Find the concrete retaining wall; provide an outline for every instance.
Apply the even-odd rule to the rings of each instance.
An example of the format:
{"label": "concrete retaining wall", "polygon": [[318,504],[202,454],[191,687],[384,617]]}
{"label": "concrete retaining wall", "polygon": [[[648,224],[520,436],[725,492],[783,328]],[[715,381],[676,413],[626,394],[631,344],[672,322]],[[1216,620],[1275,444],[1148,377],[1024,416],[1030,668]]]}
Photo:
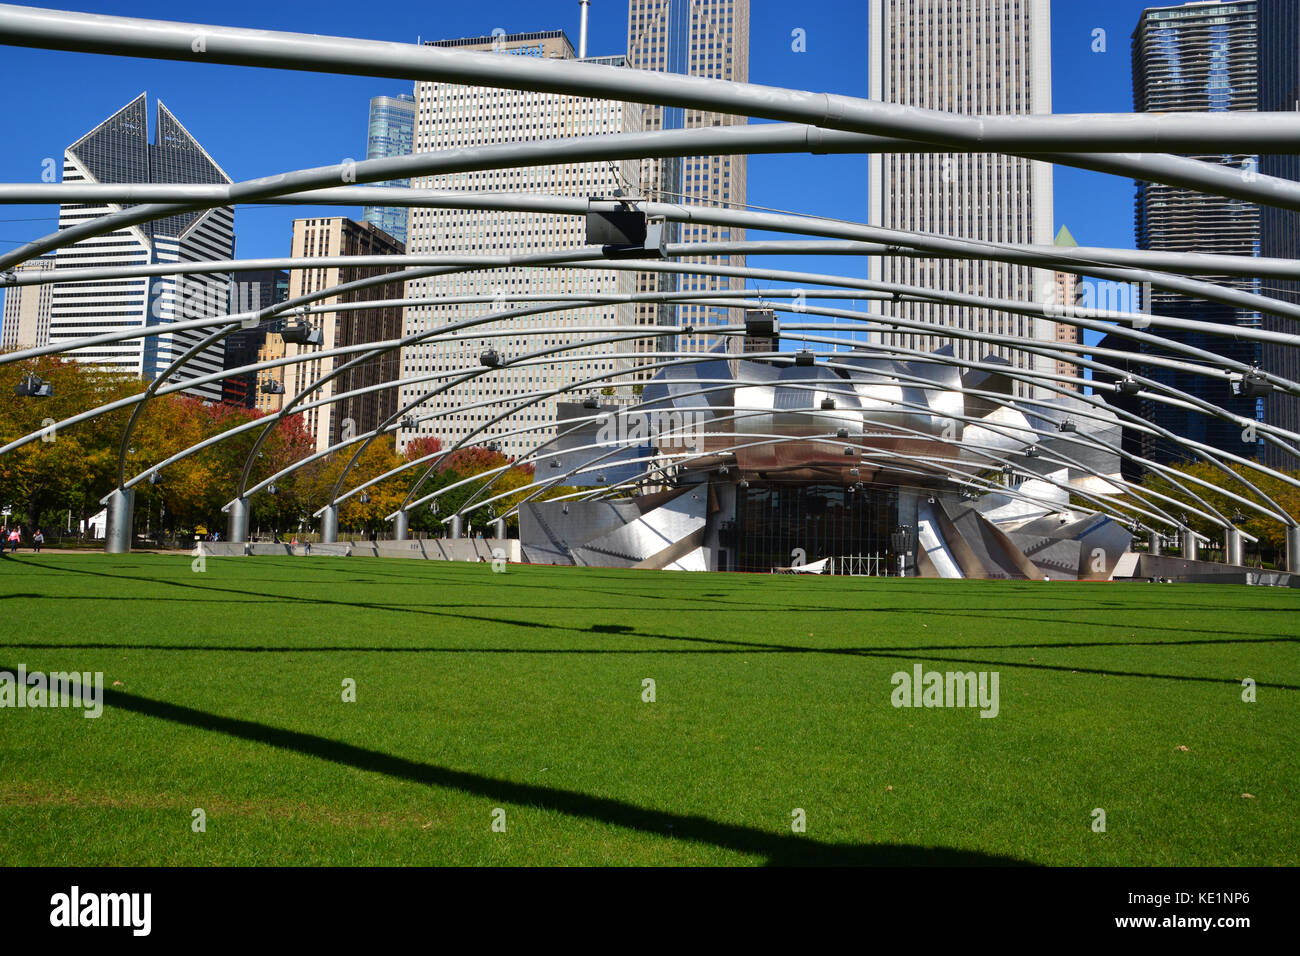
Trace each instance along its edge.
{"label": "concrete retaining wall", "polygon": [[1300,576],[1283,572],[1255,569],[1206,561],[1188,559],[1173,555],[1153,555],[1140,553],[1136,556],[1136,566],[1127,578],[1117,573],[1113,580],[1148,580],[1152,578],[1168,579],[1182,583],[1212,583],[1291,587],[1300,587]]}
{"label": "concrete retaining wall", "polygon": [[[399,541],[347,542],[332,544],[312,544],[309,557],[345,557],[419,558],[428,560],[475,561],[492,561],[498,550],[503,551],[506,560],[517,563],[521,561],[519,540],[481,539],[464,538]],[[258,543],[206,542],[202,544],[205,555],[216,557],[237,556],[309,556],[304,546],[292,547],[288,544]]]}

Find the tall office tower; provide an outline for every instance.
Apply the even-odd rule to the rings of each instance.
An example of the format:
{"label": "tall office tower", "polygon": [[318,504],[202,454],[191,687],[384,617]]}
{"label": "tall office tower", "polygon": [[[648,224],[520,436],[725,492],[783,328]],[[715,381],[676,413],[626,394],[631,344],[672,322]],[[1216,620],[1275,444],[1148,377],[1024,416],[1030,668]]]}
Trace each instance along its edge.
{"label": "tall office tower", "polygon": [[[289,273],[279,270],[258,270],[234,274],[230,307],[231,313],[243,313],[265,309],[288,299]],[[228,336],[225,341],[224,369],[228,371],[253,364],[269,332],[278,332],[283,326],[283,319],[262,323],[255,329],[241,329]],[[250,408],[255,407],[257,373],[243,373],[228,377],[223,382],[223,402]]]}
{"label": "tall office tower", "polygon": [[[629,0],[628,31],[628,64],[631,68],[742,82],[749,81],[749,0]],[[696,156],[642,161],[642,191],[650,200],[706,206],[739,207],[746,203],[746,155]],[[637,323],[649,325],[679,324],[692,326],[696,332],[679,336],[675,347],[684,352],[704,352],[716,347],[718,337],[707,332],[710,325],[743,323],[743,309],[717,309],[700,306],[658,307],[651,305],[638,308]],[[691,109],[645,105],[641,124],[646,131],[738,125],[746,124],[746,117]],[[699,291],[703,297],[719,289],[744,289],[744,279],[712,276],[679,276],[646,273],[638,277],[638,291]],[[745,230],[722,226],[670,224],[670,242],[709,242],[744,241]],[[681,261],[714,266],[745,266],[745,256],[692,257]],[[661,339],[642,342],[642,350],[673,346]],[[727,345],[737,352],[742,339],[736,338]]]}
{"label": "tall office tower", "polygon": [[[415,118],[415,100],[412,94],[401,94],[395,97],[379,96],[371,99],[367,143],[367,159],[378,159],[409,155],[412,149]],[[363,221],[373,224],[404,244],[407,239],[408,211],[407,207],[364,207]],[[377,186],[409,187],[410,179],[374,183]]]}
{"label": "tall office tower", "polygon": [[[1197,3],[1149,8],[1142,12],[1132,38],[1134,108],[1141,112],[1257,110],[1257,0],[1220,3]],[[1140,249],[1256,256],[1260,248],[1260,209],[1253,204],[1162,184],[1138,182],[1136,193],[1137,244]],[[1143,417],[1174,434],[1248,457],[1257,454],[1256,444],[1243,444],[1242,426],[1160,403],[1144,402]],[[1143,287],[1143,309],[1153,314],[1242,326],[1259,326],[1260,313],[1186,297],[1157,288]],[[1251,420],[1257,417],[1257,399],[1235,396],[1225,381],[1149,365],[1147,375]],[[1154,328],[1149,329],[1166,339],[1202,348],[1247,364],[1259,360],[1258,345],[1223,337]],[[1158,461],[1175,461],[1187,456],[1179,443],[1149,437],[1146,444],[1147,455]],[[1196,155],[1197,159],[1240,169],[1247,176],[1256,168],[1257,157],[1243,154]],[[1257,280],[1238,277],[1201,276],[1218,283],[1253,292],[1260,290]],[[1160,354],[1162,349],[1143,346],[1143,353]]]}
{"label": "tall office tower", "polygon": [[[1300,0],[1269,0],[1259,8],[1259,33],[1258,82],[1261,111],[1300,111]],[[1300,259],[1300,213],[1261,206],[1261,256]],[[1300,399],[1274,390],[1264,400],[1264,421],[1295,432],[1300,432]],[[1265,344],[1262,349],[1264,370],[1300,382],[1300,348]],[[1259,161],[1259,171],[1264,174],[1300,181],[1300,151],[1286,155],[1262,155]],[[1269,280],[1261,291],[1293,303],[1300,303],[1300,283]],[[1269,465],[1290,469],[1300,468],[1294,457],[1266,444],[1260,457]],[[1266,313],[1263,318],[1263,328],[1275,331],[1293,331],[1295,321]]]}
{"label": "tall office tower", "polygon": [[[353,345],[398,340],[402,335],[402,311],[401,307],[352,308],[308,317],[306,321],[321,328],[322,342],[315,345],[286,342],[282,333],[268,332],[257,361],[310,354]],[[294,220],[291,254],[294,258],[401,255],[406,248],[378,227],[343,217]],[[383,388],[304,411],[304,425],[314,438],[316,450],[321,452],[350,436],[361,435],[379,426],[397,408],[397,388]],[[261,382],[273,380],[283,385],[283,394],[270,394],[259,388],[256,407],[268,412],[280,409],[287,397],[292,398],[331,371],[364,355],[361,351],[295,363],[262,373]],[[400,364],[399,351],[393,350],[359,363],[314,391],[304,400],[307,404],[398,379]],[[296,269],[290,273],[289,298],[294,298],[396,270],[379,267],[330,267],[318,269]],[[354,290],[314,302],[312,308],[401,298],[401,282]]]}
{"label": "tall office tower", "polygon": [[[161,102],[157,104],[154,142],[149,142],[145,92],[64,150],[63,183],[229,184],[232,180]],[[51,308],[50,343],[55,344],[106,332],[227,315],[230,275],[180,275],[71,282],[55,286]],[[82,241],[56,250],[56,269],[171,263],[234,258],[233,209],[221,207],[177,214]],[[152,380],[204,338],[210,330],[194,329],[72,350],[70,357]],[[171,379],[179,382],[223,371],[223,347],[218,342],[185,361]],[[62,204],[59,225],[61,231],[121,209],[120,203]],[[185,390],[210,401],[221,400],[222,384],[219,379]]]}
{"label": "tall office tower", "polygon": [[[0,350],[33,348],[48,344],[53,285],[45,283],[33,285],[14,285],[5,289],[3,310],[0,314]],[[27,272],[42,272],[54,269],[56,259],[52,256],[44,256],[21,264],[14,270],[18,275]]]}
{"label": "tall office tower", "polygon": [[[871,99],[954,113],[984,115],[1046,114],[1051,112],[1050,8],[1048,0],[869,0],[869,90]],[[1052,244],[1054,227],[1051,165],[1001,154],[876,154],[869,157],[869,221],[872,226],[1011,244]],[[958,358],[977,361],[990,352],[1022,368],[1051,373],[1055,367],[1052,358],[943,334],[946,327],[1009,337],[1031,345],[1055,340],[1055,322],[993,310],[931,304],[889,304],[872,306],[873,313],[934,325],[936,332],[882,331],[872,341],[891,347],[927,352],[951,343]],[[869,274],[873,280],[1042,304],[1054,287],[1052,271],[978,260],[872,257]],[[1017,395],[1035,395],[1039,389],[1017,380]]]}
{"label": "tall office tower", "polygon": [[[538,395],[601,374],[618,372],[628,367],[633,340],[588,345],[562,352],[559,347],[595,338],[612,326],[634,327],[635,314],[631,303],[599,305],[496,323],[460,341],[435,342],[405,348],[402,361],[404,405],[446,382],[445,375],[480,365],[480,354],[493,349],[507,364],[439,395],[417,408],[414,417],[437,414],[400,433],[399,444],[421,435],[440,435],[444,444],[497,442],[507,454],[518,455],[555,434],[556,399],[543,398],[481,431],[501,406],[489,404],[509,395]],[[537,141],[636,131],[640,123],[640,106],[581,96],[465,86],[440,82],[418,82],[415,152],[457,149],[482,144]],[[465,255],[520,255],[569,250],[585,245],[585,217],[520,211],[412,209],[409,250],[414,254]],[[407,307],[407,335],[515,307],[511,296],[530,293],[632,293],[636,272],[610,269],[510,268],[442,275],[409,282],[407,297],[423,299],[473,295],[492,296],[491,303],[467,305],[424,305]],[[637,189],[638,163],[629,161],[534,166],[415,178],[414,187],[490,193],[530,193],[568,197],[612,197],[618,189]],[[427,45],[522,56],[573,60],[574,51],[562,30],[438,41]],[[552,358],[511,366],[508,360],[549,348]],[[498,334],[511,329],[545,329],[547,334]]]}
{"label": "tall office tower", "polygon": [[[1079,275],[1069,272],[1056,271],[1053,275],[1053,305],[1066,310],[1078,306],[1083,296],[1083,282]],[[1055,343],[1077,345],[1080,340],[1078,326],[1063,322],[1056,322],[1054,336]],[[1062,358],[1056,358],[1055,374],[1066,376],[1082,377],[1082,372],[1077,364]],[[1077,248],[1077,243],[1067,227],[1062,224],[1054,242],[1057,247],[1066,249]],[[1059,383],[1062,387],[1078,392],[1082,390],[1081,384]]]}

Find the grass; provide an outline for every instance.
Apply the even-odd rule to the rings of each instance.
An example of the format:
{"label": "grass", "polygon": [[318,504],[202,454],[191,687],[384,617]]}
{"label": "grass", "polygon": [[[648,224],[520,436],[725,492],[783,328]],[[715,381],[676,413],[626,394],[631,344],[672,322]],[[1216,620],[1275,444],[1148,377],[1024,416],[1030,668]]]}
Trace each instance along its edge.
{"label": "grass", "polygon": [[[372,559],[210,558],[199,574],[186,556],[20,555],[0,561],[0,669],[103,671],[108,702],[98,721],[69,709],[0,709],[0,860],[19,865],[1013,863],[1104,865],[1294,865],[1300,861],[1300,654],[1296,591],[1226,586],[931,581],[547,568]],[[892,707],[892,673],[924,668],[999,672],[1000,712]],[[1244,677],[1258,681],[1257,702],[1242,702]],[[806,811],[807,832],[791,832],[793,809]],[[342,702],[343,680],[356,680],[357,702]],[[193,809],[206,811],[206,833],[191,830]],[[1106,832],[1092,831],[1094,808],[1106,810]],[[643,702],[643,678],[656,681],[656,701]],[[494,809],[505,810],[505,833],[491,829]]]}

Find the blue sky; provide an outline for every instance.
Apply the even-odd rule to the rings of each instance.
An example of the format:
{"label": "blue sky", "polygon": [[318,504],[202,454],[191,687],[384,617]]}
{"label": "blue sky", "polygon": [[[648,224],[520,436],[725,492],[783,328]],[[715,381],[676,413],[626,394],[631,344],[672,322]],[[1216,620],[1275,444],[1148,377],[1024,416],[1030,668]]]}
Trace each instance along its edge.
{"label": "blue sky", "polygon": [[[0,182],[38,181],[47,156],[61,168],[63,148],[144,90],[163,100],[235,180],[364,157],[368,103],[372,95],[410,92],[410,84],[389,80],[64,53],[0,47],[0,82],[11,110],[0,160]],[[577,0],[484,0],[471,4],[325,0],[293,2],[118,0],[32,4],[112,14],[401,41],[490,34],[496,26],[510,32],[563,28],[577,44]],[[750,80],[755,83],[867,96],[866,0],[817,0],[805,3],[751,0]],[[1052,0],[1054,112],[1126,112],[1132,109],[1129,38],[1144,3],[1128,0]],[[748,201],[752,205],[865,221],[867,204],[866,157],[759,156],[749,160]],[[1067,224],[1081,245],[1133,247],[1133,182],[1057,167],[1055,179],[1056,225]],[[250,207],[237,210],[238,257],[288,256],[292,218],[315,214],[311,207]],[[589,46],[592,55],[626,51],[626,0],[593,0]],[[0,249],[54,231],[56,208],[0,206]],[[786,268],[865,275],[866,262],[839,257],[827,260],[766,261]],[[807,52],[793,52],[790,33],[798,27],[806,32]],[[1106,31],[1106,52],[1093,52],[1096,29]]]}

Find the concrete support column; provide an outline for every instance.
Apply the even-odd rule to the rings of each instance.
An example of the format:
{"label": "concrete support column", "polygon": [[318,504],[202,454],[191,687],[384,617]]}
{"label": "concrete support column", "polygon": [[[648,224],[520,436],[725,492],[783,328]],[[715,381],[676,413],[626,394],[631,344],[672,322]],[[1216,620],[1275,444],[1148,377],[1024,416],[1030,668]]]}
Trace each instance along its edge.
{"label": "concrete support column", "polygon": [[1157,556],[1162,554],[1162,536],[1158,530],[1153,529],[1148,532],[1148,554]]}
{"label": "concrete support column", "polygon": [[1288,526],[1286,535],[1287,553],[1287,570],[1294,573],[1300,571],[1300,527],[1294,526]]}
{"label": "concrete support column", "polygon": [[463,527],[463,520],[461,515],[457,514],[452,516],[449,526],[449,538],[458,539],[462,537]]}
{"label": "concrete support column", "polygon": [[496,539],[503,540],[507,538],[507,523],[505,518],[496,518],[493,523],[493,535]]}
{"label": "concrete support column", "polygon": [[321,543],[336,543],[338,532],[338,512],[337,505],[329,505],[321,512]]}
{"label": "concrete support column", "polygon": [[100,502],[106,505],[106,519],[105,552],[113,554],[128,553],[131,549],[133,530],[134,489],[117,488]]}
{"label": "concrete support column", "polygon": [[1237,566],[1244,566],[1244,540],[1240,531],[1234,528],[1226,531],[1225,550],[1225,562],[1230,565]]}
{"label": "concrete support column", "polygon": [[1194,560],[1198,558],[1198,541],[1193,531],[1189,528],[1184,527],[1180,531],[1180,535],[1182,543],[1182,556],[1186,559]]}
{"label": "concrete support column", "polygon": [[232,502],[228,511],[228,529],[227,540],[234,542],[246,542],[248,538],[249,518],[250,512],[248,499],[241,497]]}
{"label": "concrete support column", "polygon": [[409,513],[404,510],[399,510],[395,516],[393,522],[393,534],[394,540],[401,541],[407,540],[409,535]]}

